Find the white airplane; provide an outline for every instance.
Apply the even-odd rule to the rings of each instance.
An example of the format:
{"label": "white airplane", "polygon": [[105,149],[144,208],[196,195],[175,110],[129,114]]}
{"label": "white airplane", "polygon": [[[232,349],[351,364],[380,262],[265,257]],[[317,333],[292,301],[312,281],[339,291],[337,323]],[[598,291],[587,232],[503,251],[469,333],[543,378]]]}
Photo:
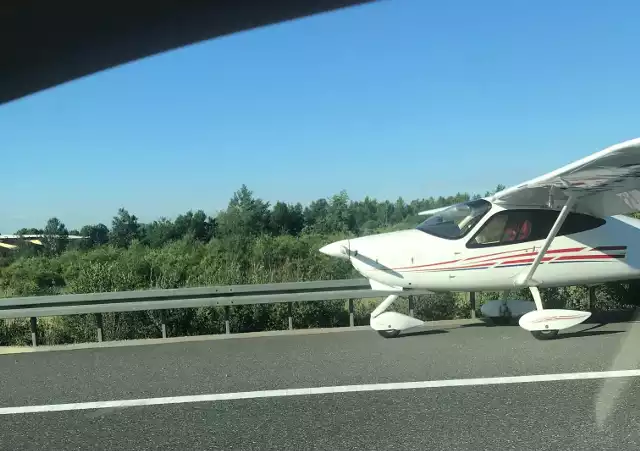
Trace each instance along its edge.
{"label": "white airplane", "polygon": [[422,325],[422,321],[398,312],[384,312],[399,296],[441,291],[491,291],[527,287],[533,296],[532,309],[520,317],[519,325],[538,339],[554,338],[560,331],[579,324],[590,318],[591,312],[561,309],[545,309],[538,288],[591,284],[640,278],[640,220],[622,215],[640,210],[640,137],[610,147],[552,172],[484,198],[424,212],[431,216],[416,228],[337,241],[320,248],[321,252],[330,256],[348,259],[356,270],[370,281],[372,289],[391,293],[371,314],[370,326],[386,338],[394,337],[404,330]]}

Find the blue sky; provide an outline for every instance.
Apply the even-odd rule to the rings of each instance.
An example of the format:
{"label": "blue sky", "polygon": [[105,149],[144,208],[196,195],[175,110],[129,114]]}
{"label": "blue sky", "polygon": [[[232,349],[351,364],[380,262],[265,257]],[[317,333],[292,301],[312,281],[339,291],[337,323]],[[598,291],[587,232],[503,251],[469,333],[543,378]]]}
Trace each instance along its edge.
{"label": "blue sky", "polygon": [[186,47],[90,76],[0,107],[0,145],[3,167],[0,183],[0,232],[9,233],[23,226],[43,226],[48,217],[59,216],[71,229],[87,223],[106,222],[123,206],[145,221],[200,208],[211,214],[224,207],[232,194],[243,182],[263,199],[307,202],[346,189],[352,198],[411,198],[452,194],[458,191],[482,192],[500,183],[510,185],[537,176],[617,142],[640,135],[640,61],[637,57],[639,4],[618,2],[539,1],[535,2],[491,1],[428,2],[423,0],[389,0],[250,31]]}

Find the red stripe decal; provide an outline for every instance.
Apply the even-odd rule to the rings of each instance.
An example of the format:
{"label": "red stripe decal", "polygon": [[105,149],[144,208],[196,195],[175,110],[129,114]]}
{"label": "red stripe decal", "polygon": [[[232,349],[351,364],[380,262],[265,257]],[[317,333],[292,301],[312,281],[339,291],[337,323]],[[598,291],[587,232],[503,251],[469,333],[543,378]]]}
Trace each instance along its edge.
{"label": "red stripe decal", "polygon": [[[479,264],[469,265],[438,268],[433,268],[430,270],[437,271],[448,270],[461,269],[470,268],[483,267],[487,267],[492,266],[485,263],[481,263]],[[412,268],[415,269],[422,269],[420,268]]]}
{"label": "red stripe decal", "polygon": [[[586,248],[584,246],[579,248],[575,248],[557,249],[549,250],[544,254],[555,254],[559,253],[578,252]],[[524,253],[507,256],[505,258],[514,258],[521,257],[536,256],[539,252],[526,252]],[[487,262],[489,261],[498,260],[505,257],[496,257],[485,260],[481,260]],[[478,258],[483,258],[481,257],[475,257]]]}
{"label": "red stripe decal", "polygon": [[[534,258],[526,258],[528,259],[512,260],[507,261],[500,263],[503,265],[511,264],[528,263],[532,263],[534,260]],[[543,257],[541,261],[543,261],[542,262],[551,260],[555,257]]]}
{"label": "red stripe decal", "polygon": [[528,250],[526,249],[515,249],[513,250],[506,251],[476,256],[467,258],[465,261],[479,259],[493,256],[497,255],[501,255],[514,252],[522,252]]}
{"label": "red stripe decal", "polygon": [[570,252],[577,252],[581,251],[586,248],[584,247],[580,247],[576,248],[572,248],[560,249],[548,250],[545,254],[565,253]]}
{"label": "red stripe decal", "polygon": [[538,253],[534,252],[527,252],[529,253],[524,253],[512,255],[496,257],[490,258],[485,260],[481,260],[484,262],[488,262],[500,260],[504,258],[512,258],[527,257],[534,256]]}
{"label": "red stripe decal", "polygon": [[[499,252],[471,257],[461,260],[460,259],[426,264],[412,266],[396,267],[391,269],[398,270],[416,270],[428,268],[435,270],[446,270],[472,268],[485,266],[489,267],[503,258],[507,258],[511,260],[499,263],[503,265],[509,264],[528,263],[533,262],[533,258],[518,260],[512,260],[511,259],[523,257],[535,257],[539,252],[526,252],[530,249],[514,249],[512,250]],[[556,258],[556,261],[576,261],[592,259],[606,259],[623,257],[625,255],[614,255],[602,254],[598,255],[588,254],[590,255],[583,254],[574,256],[545,257],[541,260],[544,262]],[[573,248],[553,249],[549,250],[544,254],[556,254],[583,251],[587,247],[574,247]],[[589,252],[598,251],[619,251],[626,250],[628,246],[601,246],[589,249]],[[438,267],[441,265],[448,265],[462,261],[466,262],[481,259],[477,264],[470,265],[447,267]]]}
{"label": "red stripe decal", "polygon": [[533,323],[537,323],[549,321],[554,320],[564,320],[581,318],[583,316],[581,315],[574,315],[572,316],[557,316],[542,318],[536,320],[530,321]]}
{"label": "red stripe decal", "polygon": [[459,261],[459,258],[458,260],[454,260],[441,262],[427,264],[414,266],[399,267],[393,268],[392,269],[400,270],[403,269],[416,269],[426,267],[430,267],[444,264],[448,264],[455,263]]}

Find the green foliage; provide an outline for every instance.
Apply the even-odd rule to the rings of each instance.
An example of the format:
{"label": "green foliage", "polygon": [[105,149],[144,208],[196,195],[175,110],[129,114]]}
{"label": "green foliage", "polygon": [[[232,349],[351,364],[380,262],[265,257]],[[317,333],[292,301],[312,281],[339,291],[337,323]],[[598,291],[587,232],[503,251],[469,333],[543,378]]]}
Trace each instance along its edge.
{"label": "green foliage", "polygon": [[[22,246],[15,251],[0,254],[0,297],[74,293],[103,292],[233,284],[248,284],[359,277],[347,261],[327,258],[317,250],[326,243],[347,237],[415,227],[422,219],[417,213],[481,196],[459,193],[453,196],[413,200],[379,201],[368,197],[361,201],[353,201],[344,190],[329,199],[319,199],[306,206],[277,202],[273,205],[256,197],[244,184],[231,198],[227,208],[214,217],[207,216],[202,210],[188,212],[172,220],[163,217],[145,225],[123,208],[119,209],[109,229],[105,224],[85,225],[79,232],[88,239],[67,241],[67,227],[57,218],[50,219],[43,229],[21,229],[18,233],[44,233],[43,246]],[[132,313],[103,314],[104,336],[108,340],[160,336],[160,326],[164,321],[170,335],[214,334],[224,332],[225,311],[219,307]],[[231,331],[251,331],[281,329],[288,327],[289,306],[285,304],[234,306],[229,317]],[[46,343],[66,343],[95,340],[95,316],[79,315],[74,317],[39,318],[40,340]],[[294,328],[345,326],[349,324],[348,301],[293,303],[292,314]],[[461,293],[439,293],[428,296],[416,296],[413,303],[416,316],[426,320],[468,317],[469,313],[467,294]],[[605,308],[636,304],[637,282],[629,284],[608,284],[598,290],[598,308]],[[0,321],[0,344],[27,344],[30,340],[28,320]],[[547,290],[545,295],[553,306],[580,306],[587,296],[584,286]],[[368,324],[368,316],[379,300],[356,300],[355,324]],[[478,308],[485,300],[500,298],[503,293],[478,293]],[[394,304],[393,309],[408,312],[408,300],[404,299]],[[527,290],[520,290],[507,295],[527,299],[531,296]],[[498,184],[496,191],[505,188]]]}
{"label": "green foliage", "polygon": [[62,252],[66,249],[68,232],[66,226],[56,217],[49,219],[43,231],[44,237],[42,241],[45,252],[48,255],[56,255]]}
{"label": "green foliage", "polygon": [[120,208],[118,212],[118,215],[113,218],[109,239],[115,246],[122,247],[128,247],[134,239],[140,238],[140,226],[138,223],[138,218],[134,215],[130,215],[126,209]]}
{"label": "green foliage", "polygon": [[103,245],[108,243],[109,239],[109,230],[107,226],[101,223],[96,225],[87,225],[81,228],[79,235],[84,236],[88,238],[87,240],[80,241],[81,245],[81,248],[89,248]]}

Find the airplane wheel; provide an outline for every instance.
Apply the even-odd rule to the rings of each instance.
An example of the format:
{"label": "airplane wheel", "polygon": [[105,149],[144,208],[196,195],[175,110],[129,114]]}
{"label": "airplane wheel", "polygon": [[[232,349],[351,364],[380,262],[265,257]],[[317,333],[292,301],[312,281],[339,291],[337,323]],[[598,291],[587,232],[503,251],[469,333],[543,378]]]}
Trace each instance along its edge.
{"label": "airplane wheel", "polygon": [[381,330],[377,331],[382,337],[387,338],[393,338],[397,337],[400,333],[400,330],[397,330],[394,329],[390,330]]}
{"label": "airplane wheel", "polygon": [[555,338],[558,334],[559,330],[548,330],[544,331],[531,331],[531,335],[538,340],[549,340]]}

